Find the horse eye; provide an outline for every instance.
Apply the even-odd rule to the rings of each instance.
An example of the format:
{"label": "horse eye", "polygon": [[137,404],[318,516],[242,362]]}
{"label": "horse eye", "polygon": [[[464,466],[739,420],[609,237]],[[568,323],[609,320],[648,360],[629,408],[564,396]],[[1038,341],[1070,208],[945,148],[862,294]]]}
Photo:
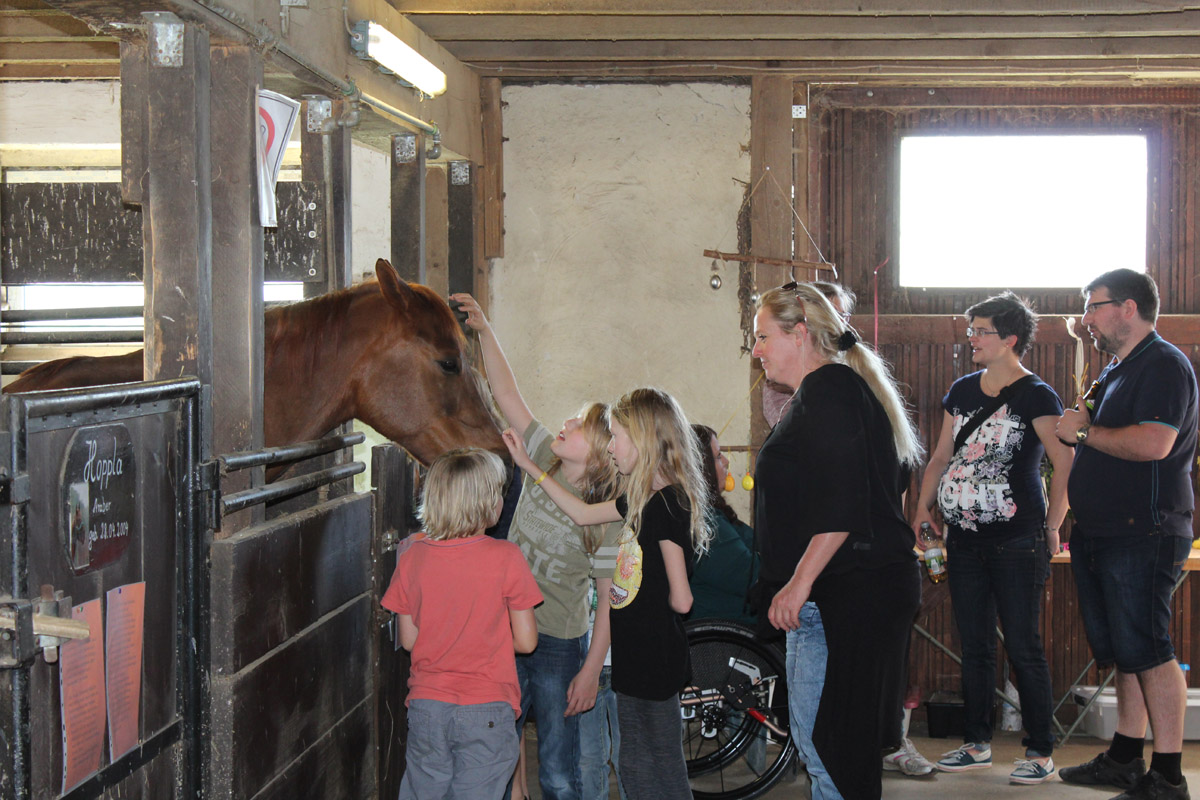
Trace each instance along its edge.
{"label": "horse eye", "polygon": [[461,367],[459,361],[456,359],[437,360],[438,365],[445,374],[450,375],[457,375],[461,373]]}

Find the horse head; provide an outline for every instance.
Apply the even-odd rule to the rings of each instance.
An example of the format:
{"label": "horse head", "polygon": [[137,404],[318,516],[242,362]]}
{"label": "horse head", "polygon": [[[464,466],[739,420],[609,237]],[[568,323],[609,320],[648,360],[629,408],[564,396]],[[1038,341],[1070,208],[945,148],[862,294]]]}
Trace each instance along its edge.
{"label": "horse head", "polygon": [[490,450],[510,461],[478,376],[467,359],[467,341],[448,303],[424,285],[405,283],[387,260],[379,259],[376,264],[379,294],[375,301],[386,304],[386,311],[374,320],[378,328],[371,357],[363,358],[351,379],[354,415],[393,441],[400,442],[420,461],[427,463],[451,448],[475,446]]}

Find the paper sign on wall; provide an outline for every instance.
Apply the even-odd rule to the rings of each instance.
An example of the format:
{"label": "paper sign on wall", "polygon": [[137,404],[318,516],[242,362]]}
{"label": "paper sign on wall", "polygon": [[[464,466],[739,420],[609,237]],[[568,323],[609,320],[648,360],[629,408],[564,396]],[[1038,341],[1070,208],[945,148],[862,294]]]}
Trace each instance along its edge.
{"label": "paper sign on wall", "polygon": [[258,89],[256,116],[258,184],[260,224],[266,227],[277,227],[277,217],[275,187],[286,148],[301,107],[300,103],[278,93],[263,89]]}
{"label": "paper sign on wall", "polygon": [[102,764],[105,727],[105,659],[101,599],[96,599],[74,607],[71,618],[87,622],[91,636],[85,640],[70,640],[60,648],[60,698],[62,714],[63,792],[68,791],[99,770]]}
{"label": "paper sign on wall", "polygon": [[115,588],[107,592],[106,684],[110,753],[110,760],[114,762],[138,745],[144,622],[145,582],[138,582]]}

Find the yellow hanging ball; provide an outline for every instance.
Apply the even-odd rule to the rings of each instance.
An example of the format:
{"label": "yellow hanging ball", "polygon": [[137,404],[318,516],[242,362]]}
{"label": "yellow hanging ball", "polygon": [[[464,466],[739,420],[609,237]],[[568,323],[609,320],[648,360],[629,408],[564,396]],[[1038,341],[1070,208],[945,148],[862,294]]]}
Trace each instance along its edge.
{"label": "yellow hanging ball", "polygon": [[743,490],[749,491],[753,490],[754,486],[754,479],[752,475],[747,472],[743,477],[741,482]]}
{"label": "yellow hanging ball", "polygon": [[730,492],[734,491],[735,487],[735,481],[733,475],[727,472],[723,487],[723,492]]}

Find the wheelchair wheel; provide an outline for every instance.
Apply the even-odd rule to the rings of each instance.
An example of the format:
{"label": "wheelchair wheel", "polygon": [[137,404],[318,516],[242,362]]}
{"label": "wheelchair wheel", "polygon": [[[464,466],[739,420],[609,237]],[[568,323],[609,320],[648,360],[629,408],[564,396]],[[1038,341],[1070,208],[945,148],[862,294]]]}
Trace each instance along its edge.
{"label": "wheelchair wheel", "polygon": [[797,755],[789,734],[787,694],[784,655],[780,649],[755,639],[752,629],[738,623],[722,620],[700,620],[687,623],[693,683],[681,694],[683,745],[694,798],[717,800],[748,800],[761,796],[793,770]]}

